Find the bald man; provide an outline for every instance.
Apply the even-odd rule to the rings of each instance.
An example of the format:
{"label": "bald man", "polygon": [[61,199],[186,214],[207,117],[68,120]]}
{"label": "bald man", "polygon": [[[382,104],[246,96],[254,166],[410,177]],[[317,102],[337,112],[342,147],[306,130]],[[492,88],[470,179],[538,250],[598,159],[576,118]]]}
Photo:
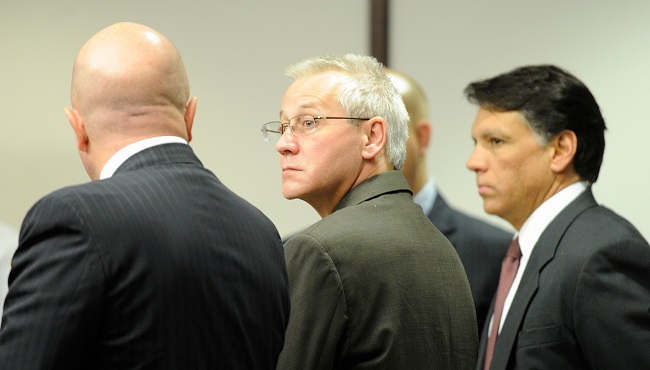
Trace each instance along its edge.
{"label": "bald man", "polygon": [[406,159],[403,171],[414,195],[414,201],[420,205],[433,223],[449,240],[456,250],[464,266],[470,285],[476,311],[478,327],[480,333],[493,297],[497,289],[502,260],[512,239],[512,234],[452,208],[442,196],[432,175],[428,174],[426,158],[431,136],[431,127],[427,99],[422,87],[412,77],[387,67],[386,72],[402,96],[410,117]]}
{"label": "bald man", "polygon": [[56,191],[37,202],[26,216],[21,229],[19,245],[13,261],[0,336],[0,369],[274,369],[283,344],[289,311],[286,273],[280,236],[272,223],[258,210],[226,188],[210,171],[206,170],[189,146],[197,98],[189,98],[189,82],[179,53],[165,36],[141,24],[119,23],[100,31],[83,46],[73,66],[72,107],[64,110],[73,130],[81,160],[92,182]]}

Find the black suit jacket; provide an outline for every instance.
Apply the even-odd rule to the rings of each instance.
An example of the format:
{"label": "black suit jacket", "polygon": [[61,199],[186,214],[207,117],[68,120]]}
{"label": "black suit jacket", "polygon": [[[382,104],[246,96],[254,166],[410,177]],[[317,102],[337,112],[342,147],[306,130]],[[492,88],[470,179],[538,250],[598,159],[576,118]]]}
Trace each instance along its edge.
{"label": "black suit jacket", "polygon": [[483,325],[497,288],[499,279],[502,260],[512,240],[513,235],[501,229],[469,216],[450,207],[442,196],[438,193],[432,209],[428,216],[433,223],[449,240],[456,250],[464,266],[470,286],[475,306],[479,331],[481,333]]}
{"label": "black suit jacket", "polygon": [[[597,205],[590,188],[570,204],[549,224],[534,247],[495,347],[491,369],[650,369],[650,256],[650,245],[630,223],[607,208]],[[477,369],[483,369],[487,332],[484,327]]]}
{"label": "black suit jacket", "polygon": [[19,246],[14,258],[0,334],[0,369],[273,369],[281,348],[289,313],[287,279],[280,238],[273,224],[258,210],[226,188],[213,174],[204,168],[189,146],[181,144],[164,144],[147,149],[128,159],[111,178],[59,190],[41,199],[28,213],[21,229]]}

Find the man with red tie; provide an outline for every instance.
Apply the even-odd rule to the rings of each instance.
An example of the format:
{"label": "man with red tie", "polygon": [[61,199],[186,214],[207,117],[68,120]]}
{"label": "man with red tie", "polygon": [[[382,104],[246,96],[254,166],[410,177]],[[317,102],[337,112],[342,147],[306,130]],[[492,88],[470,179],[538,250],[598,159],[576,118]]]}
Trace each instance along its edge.
{"label": "man with red tie", "polygon": [[586,86],[574,76],[554,65],[522,67],[487,80],[472,83],[464,90],[469,101],[480,106],[471,131],[475,146],[466,166],[475,173],[479,193],[483,199],[485,211],[507,220],[517,231],[515,242],[504,260],[496,299],[482,333],[477,369],[612,369],[620,367],[627,369],[650,369],[650,289],[650,246],[638,231],[625,219],[596,202],[591,189],[598,177],[605,147],[604,132],[606,127],[598,105]]}

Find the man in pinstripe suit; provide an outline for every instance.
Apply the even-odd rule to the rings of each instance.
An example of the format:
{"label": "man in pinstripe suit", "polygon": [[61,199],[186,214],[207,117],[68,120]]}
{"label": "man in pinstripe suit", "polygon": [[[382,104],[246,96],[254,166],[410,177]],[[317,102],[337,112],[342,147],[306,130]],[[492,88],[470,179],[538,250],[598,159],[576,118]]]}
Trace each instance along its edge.
{"label": "man in pinstripe suit", "polygon": [[196,106],[196,98],[189,99],[189,84],[180,56],[171,42],[155,30],[133,23],[117,23],[99,32],[83,46],[74,64],[71,107],[64,111],[75,133],[81,160],[93,182],[56,191],[37,202],[24,219],[10,277],[0,337],[0,369],[208,369],[272,369],[283,345],[289,311],[286,272],[280,238],[273,224],[258,210],[226,188],[210,171],[206,170],[188,145]]}

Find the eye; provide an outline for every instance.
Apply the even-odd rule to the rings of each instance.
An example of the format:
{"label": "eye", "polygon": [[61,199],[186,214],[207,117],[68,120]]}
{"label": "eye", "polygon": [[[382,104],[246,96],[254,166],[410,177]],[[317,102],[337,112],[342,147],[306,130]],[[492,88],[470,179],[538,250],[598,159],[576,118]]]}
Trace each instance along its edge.
{"label": "eye", "polygon": [[314,127],[316,123],[315,124],[315,120],[311,119],[305,119],[302,123],[302,127],[305,129],[309,129]]}
{"label": "eye", "polygon": [[495,145],[499,145],[503,143],[504,141],[502,139],[495,137],[490,137],[489,140],[490,144]]}

